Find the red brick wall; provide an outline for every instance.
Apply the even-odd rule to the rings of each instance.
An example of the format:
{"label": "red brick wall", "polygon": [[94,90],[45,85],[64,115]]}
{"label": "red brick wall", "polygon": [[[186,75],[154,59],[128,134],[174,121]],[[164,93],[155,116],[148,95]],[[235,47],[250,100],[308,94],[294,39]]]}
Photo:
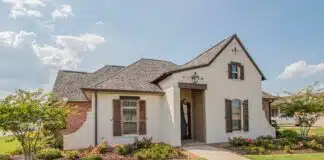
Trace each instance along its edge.
{"label": "red brick wall", "polygon": [[72,133],[78,130],[86,120],[87,118],[87,112],[91,111],[91,102],[68,102],[67,105],[69,106],[70,110],[70,112],[67,118],[67,124],[66,129],[65,129],[60,132],[64,135],[67,135]]}

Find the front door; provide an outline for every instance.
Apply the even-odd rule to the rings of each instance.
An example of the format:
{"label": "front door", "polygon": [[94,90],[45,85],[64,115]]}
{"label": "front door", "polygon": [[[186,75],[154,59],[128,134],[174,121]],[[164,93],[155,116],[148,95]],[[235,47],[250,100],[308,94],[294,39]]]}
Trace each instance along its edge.
{"label": "front door", "polygon": [[181,138],[182,140],[191,139],[191,104],[185,100],[182,100],[181,103]]}

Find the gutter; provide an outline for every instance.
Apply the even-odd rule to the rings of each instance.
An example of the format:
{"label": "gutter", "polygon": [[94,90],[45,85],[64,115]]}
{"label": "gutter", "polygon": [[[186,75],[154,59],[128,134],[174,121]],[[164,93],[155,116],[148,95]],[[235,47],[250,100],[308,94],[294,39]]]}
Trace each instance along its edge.
{"label": "gutter", "polygon": [[95,107],[94,105],[95,113],[95,138],[94,136],[95,140],[95,146],[98,144],[97,135],[98,137],[97,132],[97,127],[98,129],[97,120],[98,120],[97,115],[97,92],[95,92]]}

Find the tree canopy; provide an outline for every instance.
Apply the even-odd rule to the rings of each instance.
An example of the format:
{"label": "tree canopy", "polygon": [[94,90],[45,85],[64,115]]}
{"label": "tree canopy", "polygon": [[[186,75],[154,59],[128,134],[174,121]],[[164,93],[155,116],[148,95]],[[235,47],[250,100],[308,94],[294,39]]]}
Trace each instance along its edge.
{"label": "tree canopy", "polygon": [[67,111],[65,108],[65,103],[57,100],[54,94],[50,93],[44,93],[42,90],[32,91],[17,90],[15,94],[10,95],[1,100],[0,105],[0,130],[7,132],[11,132],[15,137],[20,142],[23,149],[25,155],[25,159],[33,159],[33,154],[36,150],[37,145],[44,134],[48,134],[64,128],[66,124]]}
{"label": "tree canopy", "polygon": [[302,135],[307,136],[309,132],[310,129],[323,113],[324,109],[324,95],[321,88],[319,88],[319,83],[317,82],[312,85],[310,85],[296,92],[297,93],[285,92],[290,96],[282,97],[281,99],[282,103],[278,104],[280,108],[283,113],[289,116],[293,116],[298,124],[299,124],[301,132]]}

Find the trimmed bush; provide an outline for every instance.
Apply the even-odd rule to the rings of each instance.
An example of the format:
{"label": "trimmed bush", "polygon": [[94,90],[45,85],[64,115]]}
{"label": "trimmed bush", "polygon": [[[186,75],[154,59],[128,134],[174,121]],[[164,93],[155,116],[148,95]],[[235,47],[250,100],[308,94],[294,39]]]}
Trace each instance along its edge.
{"label": "trimmed bush", "polygon": [[286,145],[286,147],[285,145],[283,149],[285,153],[292,153],[291,147],[288,145]]}
{"label": "trimmed bush", "polygon": [[43,149],[39,151],[38,152],[36,155],[36,156],[38,159],[47,160],[51,160],[59,158],[63,157],[62,156],[61,151],[58,149],[48,148],[50,149]]}
{"label": "trimmed bush", "polygon": [[250,138],[249,140],[245,139],[242,137],[234,137],[231,139],[229,139],[229,143],[234,146],[245,146],[249,145],[250,141],[251,143],[252,141]]}
{"label": "trimmed bush", "polygon": [[143,137],[142,140],[140,140],[136,137],[134,140],[133,147],[134,145],[137,149],[148,148],[152,146],[152,137],[148,138],[147,137]]}
{"label": "trimmed bush", "polygon": [[106,141],[98,145],[96,146],[98,147],[96,147],[100,153],[104,153],[108,152],[108,142]]}
{"label": "trimmed bush", "polygon": [[115,145],[114,148],[115,146],[114,151],[121,155],[126,155],[128,152],[125,147],[124,145]]}
{"label": "trimmed bush", "polygon": [[102,158],[98,155],[94,154],[90,154],[88,155],[84,156],[86,157],[81,158],[81,160],[102,160]]}
{"label": "trimmed bush", "polygon": [[294,139],[298,137],[298,133],[296,131],[290,130],[284,130],[280,132],[280,137],[283,138],[293,138]]}
{"label": "trimmed bush", "polygon": [[77,150],[70,150],[72,151],[67,151],[64,153],[64,157],[69,160],[74,160],[78,159],[81,153]]}
{"label": "trimmed bush", "polygon": [[150,148],[142,149],[136,153],[135,152],[135,157],[139,159],[140,160],[145,160],[149,159],[156,160],[161,160],[170,159],[178,154],[178,153],[171,145],[163,143],[156,143],[158,144],[153,144]]}

